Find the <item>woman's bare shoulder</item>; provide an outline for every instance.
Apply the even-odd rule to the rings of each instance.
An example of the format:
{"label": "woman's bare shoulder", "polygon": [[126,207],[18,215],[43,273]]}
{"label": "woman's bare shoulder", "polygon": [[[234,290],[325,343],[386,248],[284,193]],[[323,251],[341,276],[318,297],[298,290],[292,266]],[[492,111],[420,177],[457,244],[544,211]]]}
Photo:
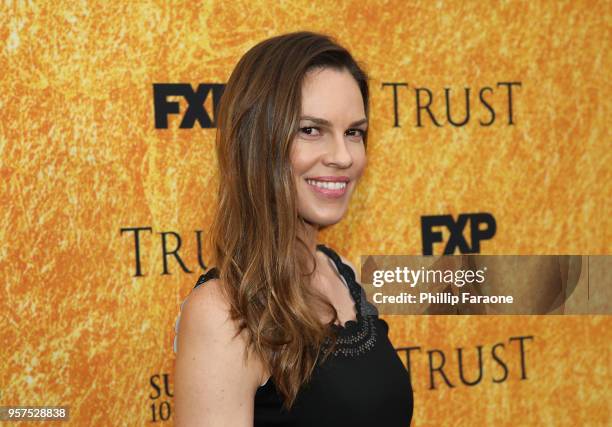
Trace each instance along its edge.
{"label": "woman's bare shoulder", "polygon": [[218,325],[224,324],[229,320],[230,304],[223,291],[223,285],[220,279],[216,278],[212,278],[193,289],[187,298],[182,312],[188,313],[193,317],[197,317],[199,320],[212,322]]}
{"label": "woman's bare shoulder", "polygon": [[[230,312],[231,305],[222,287],[222,282],[216,278],[208,280],[203,284],[192,290],[181,310],[180,318],[179,335],[185,335],[187,340],[192,340],[194,345],[203,344],[203,341],[212,341],[206,344],[224,343],[224,347],[219,350],[225,349],[229,352],[242,354],[246,351],[247,343],[244,333],[238,333],[238,323],[231,319]],[[179,339],[183,349],[186,344]]]}
{"label": "woman's bare shoulder", "polygon": [[210,425],[220,425],[230,420],[233,425],[251,425],[253,414],[253,397],[263,375],[260,361],[251,354],[246,358],[247,344],[244,334],[237,334],[237,323],[230,318],[230,304],[222,290],[220,279],[211,279],[191,291],[181,310],[177,336],[178,348],[175,365],[175,418],[186,424],[194,420],[203,419],[210,421]]}

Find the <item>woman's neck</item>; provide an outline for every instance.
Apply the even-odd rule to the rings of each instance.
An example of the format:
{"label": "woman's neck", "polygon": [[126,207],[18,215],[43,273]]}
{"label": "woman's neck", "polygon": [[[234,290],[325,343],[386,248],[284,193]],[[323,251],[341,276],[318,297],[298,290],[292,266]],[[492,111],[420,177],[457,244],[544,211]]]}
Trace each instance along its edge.
{"label": "woman's neck", "polygon": [[303,226],[299,228],[298,233],[299,238],[305,243],[309,251],[312,255],[316,254],[317,241],[319,228],[320,228],[317,224],[313,224],[303,220],[299,222]]}

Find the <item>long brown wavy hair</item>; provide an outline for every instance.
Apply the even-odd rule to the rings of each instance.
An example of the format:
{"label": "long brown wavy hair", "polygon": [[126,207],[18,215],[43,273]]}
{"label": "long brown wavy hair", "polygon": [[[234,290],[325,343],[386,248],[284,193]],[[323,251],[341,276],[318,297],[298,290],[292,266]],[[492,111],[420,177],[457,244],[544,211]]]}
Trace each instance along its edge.
{"label": "long brown wavy hair", "polygon": [[[337,313],[331,303],[311,289],[310,282],[312,272],[306,266],[316,264],[304,241],[299,237],[298,228],[306,225],[298,214],[297,193],[290,161],[291,145],[298,131],[301,108],[301,88],[305,74],[313,68],[324,67],[349,71],[359,85],[367,118],[369,111],[368,76],[347,50],[328,35],[302,31],[269,38],[252,47],[239,61],[232,73],[221,97],[217,114],[216,150],[218,165],[218,193],[217,208],[208,238],[213,260],[231,305],[231,317],[239,322],[239,333],[246,329],[249,348],[259,356],[267,368],[287,408],[292,406],[301,385],[308,381],[319,358],[326,359],[335,344],[334,331],[329,326],[337,320]],[[322,323],[313,308],[316,302],[323,303],[334,319],[328,324]],[[367,131],[363,140],[367,145]]]}

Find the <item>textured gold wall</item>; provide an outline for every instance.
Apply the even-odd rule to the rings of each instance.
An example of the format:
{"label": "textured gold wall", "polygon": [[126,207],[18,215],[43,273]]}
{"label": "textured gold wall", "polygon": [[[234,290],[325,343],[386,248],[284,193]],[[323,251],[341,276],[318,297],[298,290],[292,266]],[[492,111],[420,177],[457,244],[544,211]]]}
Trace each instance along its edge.
{"label": "textured gold wall", "polygon": [[[214,129],[178,129],[179,118],[171,116],[169,130],[154,129],[152,83],[224,83],[241,55],[262,38],[303,28],[332,34],[364,62],[372,78],[372,114],[368,167],[345,220],[322,234],[321,239],[358,265],[360,254],[417,254],[421,252],[420,215],[491,212],[497,220],[497,236],[481,245],[483,254],[609,254],[611,236],[610,61],[610,1],[524,2],[400,1],[266,2],[262,1],[154,2],[4,1],[0,6],[0,202],[0,277],[0,405],[70,405],[74,425],[139,425],[151,421],[151,407],[172,398],[155,396],[150,377],[172,373],[174,325],[177,310],[197,278],[195,229],[206,232],[214,205],[212,175]],[[609,316],[551,316],[441,317],[388,318],[395,346],[420,346],[423,352],[412,361],[415,408],[413,425],[605,425],[610,422],[610,360],[611,324]],[[466,348],[466,366],[476,366],[476,345],[490,346],[505,341],[511,375],[500,385],[490,380],[500,372],[487,372],[479,385],[429,390],[426,350],[441,349],[456,364],[455,348]],[[415,127],[414,87],[428,87],[434,94],[434,109],[442,117],[444,87],[453,89],[458,116],[462,115],[460,91],[469,86],[473,94],[486,85],[496,89],[491,99],[498,115],[492,127],[479,126],[477,119],[488,119],[481,105],[474,105],[472,121],[464,127]],[[181,253],[194,274],[185,274],[171,258],[169,275],[163,275],[159,232],[176,231],[183,239]],[[143,277],[134,277],[134,237],[119,232],[123,227],[153,227],[142,236]],[[527,380],[519,379],[520,362],[509,336],[533,335],[526,347]],[[507,102],[496,82],[521,81],[514,93],[514,126],[507,125]],[[392,90],[382,82],[406,82],[410,87],[400,89],[400,127],[393,127]],[[488,358],[484,369],[496,369]]]}

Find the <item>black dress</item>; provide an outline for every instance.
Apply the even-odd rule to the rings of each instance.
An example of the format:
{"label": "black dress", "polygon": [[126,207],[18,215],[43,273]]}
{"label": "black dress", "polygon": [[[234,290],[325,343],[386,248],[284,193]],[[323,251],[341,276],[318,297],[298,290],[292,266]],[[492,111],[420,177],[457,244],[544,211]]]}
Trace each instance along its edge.
{"label": "black dress", "polygon": [[[408,373],[388,339],[388,324],[378,317],[377,309],[366,300],[365,293],[355,277],[353,270],[330,248],[320,244],[316,248],[330,257],[347,284],[355,304],[357,320],[348,320],[344,326],[335,325],[338,331],[337,348],[324,363],[317,364],[311,380],[300,389],[293,406],[288,412],[282,408],[282,400],[271,378],[256,391],[254,406],[254,426],[324,427],[329,426],[339,427],[343,426],[358,427],[362,426],[405,427],[410,425],[413,412],[413,393]],[[210,279],[218,277],[218,269],[212,268],[198,279],[195,288]]]}

